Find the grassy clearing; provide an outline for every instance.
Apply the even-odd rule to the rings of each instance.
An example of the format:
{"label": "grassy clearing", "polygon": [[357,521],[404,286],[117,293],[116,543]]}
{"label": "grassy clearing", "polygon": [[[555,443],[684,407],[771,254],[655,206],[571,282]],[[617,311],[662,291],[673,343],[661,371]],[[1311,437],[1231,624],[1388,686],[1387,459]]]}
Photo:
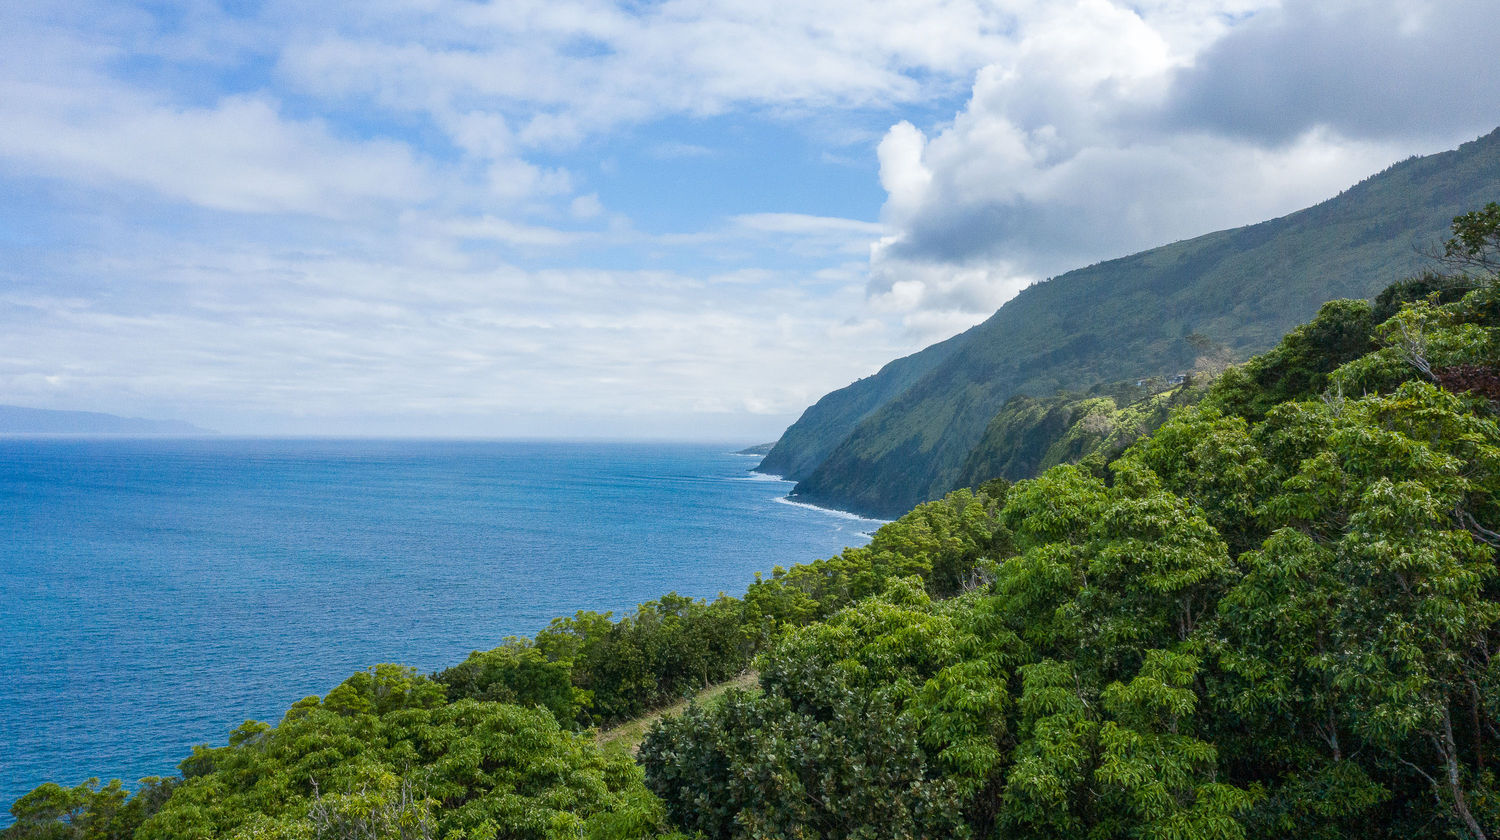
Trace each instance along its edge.
{"label": "grassy clearing", "polygon": [[686,709],[689,702],[695,702],[701,705],[714,702],[728,690],[734,688],[752,690],[757,687],[758,673],[752,670],[730,680],[710,686],[692,697],[607,730],[599,731],[595,741],[602,747],[623,749],[634,755],[651,725],[664,716],[679,714]]}

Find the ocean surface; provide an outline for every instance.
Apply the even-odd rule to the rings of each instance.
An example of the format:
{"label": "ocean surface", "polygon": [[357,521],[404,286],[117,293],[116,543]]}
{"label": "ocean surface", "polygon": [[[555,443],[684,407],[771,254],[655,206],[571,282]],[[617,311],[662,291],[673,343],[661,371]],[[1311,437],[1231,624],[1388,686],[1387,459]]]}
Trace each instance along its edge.
{"label": "ocean surface", "polygon": [[399,662],[430,673],[578,609],[623,611],[670,591],[701,597],[743,593],[755,572],[835,554],[846,545],[862,545],[878,522],[786,502],[789,483],[747,473],[758,461],[713,445],[394,441],[0,439],[0,783],[0,811],[39,783],[170,775],[195,743],[223,744],[230,730],[249,718],[274,722],[299,697],[325,693],[353,672],[380,662]]}

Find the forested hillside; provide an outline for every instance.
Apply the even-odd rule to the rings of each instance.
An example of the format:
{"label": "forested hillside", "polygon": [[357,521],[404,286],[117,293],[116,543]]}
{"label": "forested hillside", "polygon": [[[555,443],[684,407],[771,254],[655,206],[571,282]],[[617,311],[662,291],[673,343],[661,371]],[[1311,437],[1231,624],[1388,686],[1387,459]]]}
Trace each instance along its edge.
{"label": "forested hillside", "polygon": [[[171,779],[147,779],[132,796],[118,784],[43,785],[11,806],[16,822],[0,838],[281,839],[328,838],[968,838],[1488,838],[1500,831],[1500,784],[1493,773],[1500,739],[1500,423],[1500,203],[1457,219],[1446,252],[1449,273],[1396,284],[1375,301],[1333,301],[1269,352],[1220,376],[1201,397],[1108,463],[1089,457],[1013,484],[1000,478],[919,506],[878,531],[868,546],[757,579],[742,597],[705,602],[669,595],[620,620],[585,611],[427,677],[387,664],[354,675],[327,695],[297,702],[276,726],[247,722],[221,747],[198,747]],[[598,746],[587,730],[687,695],[754,665],[760,685],[659,722],[640,749],[640,762]]]}
{"label": "forested hillside", "polygon": [[[1473,279],[1396,286],[1378,302],[1336,301],[1269,353],[1219,379],[1198,406],[1186,408],[1103,470],[1061,466],[993,494],[1000,505],[984,556],[959,596],[939,601],[916,580],[893,581],[883,593],[790,634],[759,659],[761,689],[663,723],[641,749],[649,781],[678,825],[712,837],[1327,838],[1491,837],[1500,829],[1500,801],[1492,768],[1500,733],[1500,580],[1495,567],[1500,517],[1500,290],[1493,279],[1450,304]],[[1499,246],[1500,205],[1470,220]],[[1397,309],[1378,325],[1377,306]]]}
{"label": "forested hillside", "polygon": [[1195,403],[1204,393],[1196,379],[1160,390],[1123,383],[1082,396],[1064,393],[1041,399],[1020,395],[1011,398],[991,420],[984,433],[963,464],[958,481],[961,486],[976,486],[997,476],[1011,481],[1032,477],[1057,464],[1086,462],[1102,467],[1140,437],[1154,430],[1166,421],[1172,408]]}
{"label": "forested hillside", "polygon": [[[1084,391],[1098,384],[1189,371],[1198,362],[1201,341],[1227,348],[1238,360],[1267,349],[1286,331],[1310,318],[1325,300],[1373,297],[1393,279],[1420,268],[1424,250],[1441,241],[1452,217],[1500,196],[1500,131],[1453,151],[1403,162],[1312,208],[1257,225],[1215,233],[1071,272],[1028,288],[982,324],[953,339],[888,366],[878,375],[825,397],[787,431],[762,468],[799,481],[796,494],[807,501],[889,518],[965,483],[965,463],[994,417],[1014,394],[1047,397],[1061,390]],[[928,369],[908,385],[911,372]]]}

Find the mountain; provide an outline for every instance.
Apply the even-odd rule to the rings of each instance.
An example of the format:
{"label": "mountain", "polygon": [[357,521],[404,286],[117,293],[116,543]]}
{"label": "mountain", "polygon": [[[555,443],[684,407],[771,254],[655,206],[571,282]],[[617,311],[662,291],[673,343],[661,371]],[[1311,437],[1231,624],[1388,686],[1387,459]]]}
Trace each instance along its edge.
{"label": "mountain", "polygon": [[1061,390],[1084,391],[1098,383],[1181,373],[1193,368],[1204,345],[1226,348],[1237,359],[1265,350],[1331,298],[1372,298],[1396,276],[1408,275],[1428,263],[1422,250],[1445,240],[1453,217],[1500,198],[1500,133],[1500,129],[1453,151],[1403,161],[1314,207],[1263,223],[1214,233],[1069,272],[1027,288],[984,322],[958,336],[891,363],[876,374],[824,397],[789,428],[758,469],[799,481],[793,493],[802,500],[888,518],[961,485],[966,462],[998,411],[1015,394],[1047,397]]}
{"label": "mountain", "polygon": [[0,435],[205,435],[213,432],[182,421],[129,418],[95,412],[49,410],[6,405],[0,405]]}
{"label": "mountain", "polygon": [[888,364],[875,374],[825,396],[807,410],[779,439],[756,470],[799,480],[812,472],[836,448],[853,426],[928,374],[960,346],[963,335],[959,335]]}
{"label": "mountain", "polygon": [[968,454],[959,472],[958,486],[977,487],[996,477],[1013,481],[1034,476],[1061,463],[1095,462],[1101,469],[1138,438],[1153,431],[1167,420],[1172,407],[1194,403],[1202,396],[1203,388],[1185,384],[1168,389],[1140,395],[1151,389],[1116,386],[1083,397],[1064,393],[1041,399],[1019,394],[1010,398],[989,422],[980,440]]}

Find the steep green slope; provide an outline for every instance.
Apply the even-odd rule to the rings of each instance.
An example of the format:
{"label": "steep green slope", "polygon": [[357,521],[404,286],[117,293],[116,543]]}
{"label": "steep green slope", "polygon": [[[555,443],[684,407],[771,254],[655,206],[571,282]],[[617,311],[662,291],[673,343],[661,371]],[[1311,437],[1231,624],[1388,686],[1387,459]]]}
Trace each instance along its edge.
{"label": "steep green slope", "polygon": [[[943,360],[903,390],[895,380],[858,383],[864,417],[795,488],[800,499],[888,517],[959,485],[965,459],[983,436],[988,422],[1014,394],[1048,395],[1061,390],[1084,390],[1097,383],[1179,371],[1191,367],[1197,354],[1193,333],[1228,347],[1240,358],[1269,348],[1287,330],[1311,317],[1323,301],[1338,297],[1371,298],[1395,277],[1411,273],[1425,262],[1421,249],[1443,240],[1453,216],[1500,197],[1500,134],[1500,130],[1450,152],[1405,161],[1314,207],[1265,223],[1211,234],[1078,270],[1028,288],[980,325],[948,342]],[[778,448],[780,462],[805,464],[816,460],[828,441],[795,426]],[[877,392],[899,392],[873,409],[865,407]],[[819,403],[842,404],[856,395],[835,393]],[[820,428],[832,434],[839,424],[825,423]]]}
{"label": "steep green slope", "polygon": [[[678,829],[714,840],[796,836],[843,840],[894,837],[1246,840],[1492,838],[1500,834],[1500,795],[1493,770],[1500,698],[1494,652],[1500,644],[1500,578],[1495,565],[1500,518],[1500,276],[1449,304],[1416,303],[1373,326],[1368,301],[1334,301],[1272,351],[1214,382],[1200,405],[1183,409],[1109,465],[1108,480],[1071,465],[985,492],[989,528],[965,489],[948,497],[971,511],[961,532],[925,544],[954,546],[973,566],[945,564],[958,587],[932,587],[932,576],[886,578],[877,594],[786,632],[757,657],[758,692],[735,692],[660,721],[639,749],[646,781]],[[876,537],[894,548],[905,541],[881,528]],[[1460,369],[1474,384],[1449,384]],[[1500,223],[1490,236],[1500,256]]]}
{"label": "steep green slope", "polygon": [[959,335],[889,363],[876,373],[826,395],[808,409],[780,438],[756,470],[798,481],[809,475],[865,417],[904,391],[946,359],[959,345],[963,336]]}
{"label": "steep green slope", "polygon": [[1173,407],[1195,403],[1204,391],[1189,384],[1141,396],[1124,387],[1085,397],[1063,393],[1045,399],[1021,395],[1013,396],[987,425],[983,436],[964,461],[957,481],[960,486],[977,487],[995,477],[1013,481],[1029,478],[1059,464],[1080,462],[1100,468],[1123,452],[1127,445],[1165,423]]}

